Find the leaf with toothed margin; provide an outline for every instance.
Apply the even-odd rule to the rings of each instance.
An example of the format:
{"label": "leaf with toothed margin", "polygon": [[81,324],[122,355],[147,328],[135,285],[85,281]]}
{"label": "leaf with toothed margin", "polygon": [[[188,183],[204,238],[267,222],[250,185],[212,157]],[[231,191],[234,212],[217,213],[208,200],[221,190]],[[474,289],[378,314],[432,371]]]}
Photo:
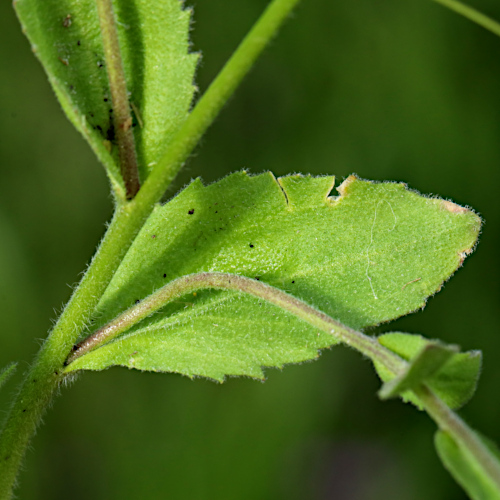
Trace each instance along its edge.
{"label": "leaf with toothed margin", "polygon": [[10,363],[10,364],[0,371],[0,388],[3,386],[14,373],[17,367],[17,363]]}
{"label": "leaf with toothed margin", "polygon": [[[423,197],[400,184],[363,181],[351,176],[337,188],[340,197],[330,196],[334,183],[334,177],[289,176],[276,179],[270,172],[254,177],[240,171],[206,187],[197,179],[167,204],[156,207],[128,252],[98,306],[96,327],[103,325],[141,299],[177,277],[198,272],[227,272],[258,279],[290,293],[352,328],[358,329],[393,319],[423,307],[427,298],[438,291],[475,245],[481,220],[472,212],[440,199]],[[262,367],[281,367],[285,364],[317,358],[319,350],[337,342],[330,334],[322,333],[288,313],[261,300],[235,292],[208,290],[187,296],[134,326],[128,332],[71,363],[66,371],[84,369],[101,370],[115,364],[143,370],[173,372],[221,380],[227,375],[246,375],[262,379]]]}
{"label": "leaf with toothed margin", "polygon": [[[182,9],[180,0],[114,0],[114,7],[123,62],[134,120],[134,128],[141,180],[145,179],[152,168],[166,150],[173,137],[187,117],[194,93],[193,78],[199,55],[189,53],[188,35],[191,11]],[[123,198],[124,189],[119,166],[117,149],[114,145],[114,131],[112,119],[112,107],[95,0],[14,0],[16,12],[36,54],[43,66],[66,114],[75,127],[83,134],[106,169],[116,193]]]}
{"label": "leaf with toothed margin", "polygon": [[398,382],[402,384],[397,392],[405,402],[410,401],[422,410],[422,406],[417,396],[408,390],[424,381],[451,409],[457,409],[467,403],[475,392],[481,369],[482,355],[480,351],[474,351],[459,353],[457,346],[448,346],[440,342],[427,339],[419,335],[396,332],[392,332],[381,335],[378,340],[382,345],[410,362],[409,369],[403,374],[396,377],[379,363],[374,363],[377,372],[381,379],[385,383],[379,395],[391,397],[395,395],[391,389],[397,388]]}

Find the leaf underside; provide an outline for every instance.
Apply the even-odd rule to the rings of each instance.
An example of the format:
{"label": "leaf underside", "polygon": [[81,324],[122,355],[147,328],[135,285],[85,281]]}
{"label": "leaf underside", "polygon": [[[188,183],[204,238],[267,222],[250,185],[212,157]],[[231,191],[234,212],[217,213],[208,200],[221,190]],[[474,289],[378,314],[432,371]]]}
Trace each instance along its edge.
{"label": "leaf underside", "polygon": [[[191,12],[183,9],[180,0],[115,0],[114,5],[120,44],[130,99],[133,108],[134,132],[142,182],[165,151],[174,135],[187,117],[194,93],[193,78],[198,58],[198,54],[189,54],[188,32]],[[34,52],[41,62],[65,112],[76,128],[83,134],[106,169],[116,192],[123,197],[124,189],[120,171],[112,117],[112,107],[95,0],[16,0],[14,4],[17,14],[30,41]]]}
{"label": "leaf underside", "polygon": [[[362,182],[351,175],[338,189],[340,196],[330,198],[334,177],[305,177],[297,175],[276,179],[270,172],[252,177],[241,171],[205,188],[197,179],[167,204],[156,207],[127,254],[99,304],[95,327],[103,325],[168,282],[183,275],[200,272],[227,272],[258,279],[292,294],[352,328],[358,329],[394,319],[424,306],[425,302],[460,265],[475,244],[481,221],[474,213],[444,200],[424,197],[410,191],[403,184]],[[82,369],[101,370],[115,364],[143,370],[173,372],[222,380],[227,375],[244,375],[263,379],[262,367],[277,367],[316,358],[319,350],[337,342],[331,335],[319,332],[294,316],[263,301],[237,292],[206,290],[185,297],[143,321],[115,340],[83,356],[68,366],[67,371]]]}
{"label": "leaf underside", "polygon": [[[433,392],[451,408],[456,409],[467,403],[475,392],[480,374],[482,359],[481,351],[471,351],[469,352],[454,352],[440,369],[429,375],[425,382]],[[391,332],[380,336],[378,340],[385,347],[394,352],[407,361],[415,362],[426,349],[438,345],[443,347],[450,347],[453,351],[457,346],[446,346],[437,341],[432,341],[418,335],[396,332]],[[378,363],[374,363],[376,370],[380,377],[386,384],[395,380],[394,375]],[[422,410],[422,405],[417,397],[411,391],[404,391],[400,394],[405,402],[411,402]]]}

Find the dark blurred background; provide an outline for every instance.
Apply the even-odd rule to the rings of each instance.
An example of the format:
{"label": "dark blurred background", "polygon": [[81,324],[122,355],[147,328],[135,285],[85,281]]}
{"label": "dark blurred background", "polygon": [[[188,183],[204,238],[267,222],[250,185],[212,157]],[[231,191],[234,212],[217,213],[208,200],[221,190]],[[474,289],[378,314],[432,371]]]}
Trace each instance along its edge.
{"label": "dark blurred background", "polygon": [[[484,367],[477,394],[461,414],[474,426],[500,443],[500,381],[499,290],[500,198],[498,191],[500,156],[500,39],[428,0],[304,0],[205,138],[169,195],[198,175],[208,182],[244,167],[253,172],[336,174],[339,180],[353,172],[365,178],[403,181],[421,192],[436,194],[473,207],[486,219],[479,247],[448,285],[422,311],[375,330],[417,332],[484,352]],[[453,500],[466,498],[437,460],[432,444],[434,424],[423,414],[397,401],[382,403],[375,397],[379,383],[369,363],[353,352],[340,347],[324,352],[318,362],[268,371],[265,384],[247,379],[231,379],[221,385],[174,375],[142,374],[118,368],[84,375],[55,402],[33,442],[21,478],[20,499],[218,499]],[[0,366],[17,359],[25,370],[88,262],[113,211],[106,177],[89,148],[63,115],[42,70],[24,39],[9,2],[0,2],[0,297],[1,305]],[[196,79],[203,91],[267,3],[263,0],[196,0],[192,48],[204,52]],[[498,0],[476,0],[473,5],[500,20]],[[21,374],[0,393],[2,413]]]}

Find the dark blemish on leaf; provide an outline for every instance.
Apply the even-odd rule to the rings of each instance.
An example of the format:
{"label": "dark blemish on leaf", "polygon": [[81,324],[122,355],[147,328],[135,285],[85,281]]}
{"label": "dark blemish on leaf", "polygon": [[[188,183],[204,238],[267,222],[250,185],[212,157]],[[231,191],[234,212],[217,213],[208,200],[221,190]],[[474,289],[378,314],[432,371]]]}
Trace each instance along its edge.
{"label": "dark blemish on leaf", "polygon": [[102,134],[102,127],[99,125],[98,124],[95,128],[98,129]]}
{"label": "dark blemish on leaf", "polygon": [[294,282],[296,281],[292,280],[292,284],[296,283]]}
{"label": "dark blemish on leaf", "polygon": [[254,248],[254,245],[253,244],[249,244],[250,249],[251,248]]}
{"label": "dark blemish on leaf", "polygon": [[89,113],[89,115],[93,118],[94,117],[94,113]]}
{"label": "dark blemish on leaf", "polygon": [[152,235],[152,239],[156,239],[156,235]]}
{"label": "dark blemish on leaf", "polygon": [[64,59],[60,57],[57,58],[61,61],[59,62],[63,63],[66,67],[67,65],[68,67],[69,63],[67,59]]}
{"label": "dark blemish on leaf", "polygon": [[114,142],[115,140],[115,129],[113,123],[111,123],[108,128],[106,134],[106,139],[111,142]]}
{"label": "dark blemish on leaf", "polygon": [[81,41],[79,39],[77,42],[78,47],[79,46],[81,45]]}
{"label": "dark blemish on leaf", "polygon": [[99,61],[97,64],[98,68],[102,68],[104,66],[103,62]]}
{"label": "dark blemish on leaf", "polygon": [[70,91],[73,91],[74,90],[74,86],[72,85],[69,86]]}
{"label": "dark blemish on leaf", "polygon": [[113,109],[111,107],[109,110],[109,113],[113,113]]}
{"label": "dark blemish on leaf", "polygon": [[71,14],[68,14],[64,19],[62,23],[63,27],[68,28],[70,27],[72,23],[71,18]]}
{"label": "dark blemish on leaf", "polygon": [[35,383],[38,381],[35,379],[34,378],[32,382]]}
{"label": "dark blemish on leaf", "polygon": [[54,373],[57,377],[59,374],[59,372],[58,371],[54,371]]}
{"label": "dark blemish on leaf", "polygon": [[215,213],[218,213],[218,211],[215,211]]}
{"label": "dark blemish on leaf", "polygon": [[260,280],[260,277],[256,276],[255,279],[256,280]]}
{"label": "dark blemish on leaf", "polygon": [[103,100],[104,102],[108,102],[108,97],[104,97]]}
{"label": "dark blemish on leaf", "polygon": [[24,409],[22,411],[23,413],[27,411],[28,410]]}
{"label": "dark blemish on leaf", "polygon": [[194,209],[190,209],[188,212],[188,214],[192,215],[192,213],[193,215],[195,210]]}
{"label": "dark blemish on leaf", "polygon": [[166,278],[167,275],[165,274],[163,274],[163,278]]}
{"label": "dark blemish on leaf", "polygon": [[140,299],[136,299],[135,302],[135,304],[139,304],[140,303]]}

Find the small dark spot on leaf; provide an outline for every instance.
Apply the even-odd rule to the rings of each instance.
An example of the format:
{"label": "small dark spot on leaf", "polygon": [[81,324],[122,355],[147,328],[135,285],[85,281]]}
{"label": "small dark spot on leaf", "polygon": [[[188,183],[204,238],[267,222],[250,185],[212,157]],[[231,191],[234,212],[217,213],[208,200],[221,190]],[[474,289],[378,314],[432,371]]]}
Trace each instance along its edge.
{"label": "small dark spot on leaf", "polygon": [[163,274],[163,278],[166,278],[167,275],[165,274]]}
{"label": "small dark spot on leaf", "polygon": [[102,133],[102,127],[99,125],[97,125],[96,128],[97,129]]}
{"label": "small dark spot on leaf", "polygon": [[28,410],[24,409],[22,411],[23,413],[27,411]]}
{"label": "small dark spot on leaf", "polygon": [[98,68],[102,68],[103,66],[103,62],[99,61],[98,62],[97,64]]}
{"label": "small dark spot on leaf", "polygon": [[152,239],[156,239],[156,235],[152,235]]}
{"label": "small dark spot on leaf", "polygon": [[215,211],[215,213],[218,213],[218,211]]}
{"label": "small dark spot on leaf", "polygon": [[38,381],[35,379],[34,378],[32,382],[35,383]]}
{"label": "small dark spot on leaf", "polygon": [[293,284],[296,282],[293,280],[292,283]]}
{"label": "small dark spot on leaf", "polygon": [[79,46],[81,45],[81,41],[79,39],[77,42],[78,47]]}
{"label": "small dark spot on leaf", "polygon": [[194,215],[194,209],[190,209],[188,212],[188,214],[192,215],[193,213]]}
{"label": "small dark spot on leaf", "polygon": [[103,100],[104,102],[108,102],[108,97],[104,97]]}
{"label": "small dark spot on leaf", "polygon": [[89,115],[93,118],[94,117],[94,113],[89,113]]}
{"label": "small dark spot on leaf", "polygon": [[107,141],[114,142],[115,138],[115,129],[113,123],[111,123],[108,128],[106,134]]}
{"label": "small dark spot on leaf", "polygon": [[135,302],[135,304],[139,304],[140,303],[140,299],[136,299]]}
{"label": "small dark spot on leaf", "polygon": [[70,91],[73,91],[74,90],[74,86],[72,85],[69,86]]}
{"label": "small dark spot on leaf", "polygon": [[254,245],[253,244],[249,244],[250,249],[251,248],[254,248]]}
{"label": "small dark spot on leaf", "polygon": [[71,26],[72,23],[71,18],[71,14],[68,14],[64,19],[62,25],[63,23],[63,27],[67,28]]}
{"label": "small dark spot on leaf", "polygon": [[260,277],[256,276],[255,279],[256,280],[260,280]]}
{"label": "small dark spot on leaf", "polygon": [[59,374],[59,372],[58,371],[54,371],[54,373],[57,377]]}

